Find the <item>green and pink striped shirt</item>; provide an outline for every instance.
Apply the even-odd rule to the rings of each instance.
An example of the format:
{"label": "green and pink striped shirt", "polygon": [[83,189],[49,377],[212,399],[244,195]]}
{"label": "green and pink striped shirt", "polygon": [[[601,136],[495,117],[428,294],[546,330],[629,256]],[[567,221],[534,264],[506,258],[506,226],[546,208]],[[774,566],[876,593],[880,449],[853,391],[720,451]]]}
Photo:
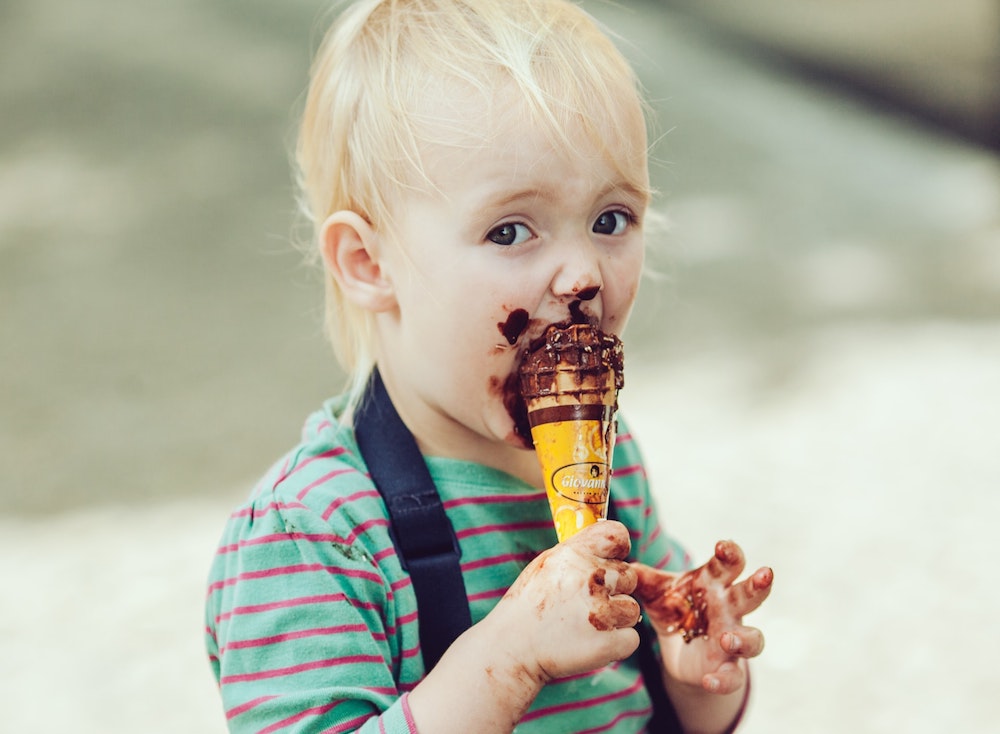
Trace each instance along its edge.
{"label": "green and pink striped shirt", "polygon": [[[231,732],[360,732],[364,734],[417,734],[405,697],[425,674],[418,635],[418,608],[409,576],[401,567],[390,538],[388,514],[360,456],[352,430],[337,423],[343,399],[333,399],[307,420],[300,444],[265,475],[246,504],[231,514],[211,570],[206,606],[206,643]],[[463,572],[473,624],[485,617],[530,560],[556,542],[544,492],[502,472],[469,462],[432,457],[425,459],[460,543]],[[643,732],[652,710],[637,664],[631,659],[581,675],[556,681],[545,687],[516,729],[519,734]],[[619,517],[631,530],[634,557],[650,565],[677,571],[690,565],[682,549],[660,530],[638,449],[622,423],[614,455],[612,493]]]}

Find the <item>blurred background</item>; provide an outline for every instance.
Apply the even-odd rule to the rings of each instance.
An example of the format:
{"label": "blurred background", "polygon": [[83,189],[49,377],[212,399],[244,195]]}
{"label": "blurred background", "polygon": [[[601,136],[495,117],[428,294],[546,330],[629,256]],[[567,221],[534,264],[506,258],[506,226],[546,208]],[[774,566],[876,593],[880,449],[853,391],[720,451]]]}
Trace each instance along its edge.
{"label": "blurred background", "polygon": [[[753,564],[775,567],[776,592],[751,621],[765,629],[769,647],[755,666],[756,694],[744,732],[992,731],[1000,637],[991,629],[1000,607],[992,542],[1000,497],[1000,10],[996,0],[651,0],[614,3],[582,3],[617,33],[656,110],[652,173],[671,228],[651,239],[650,271],[628,333],[629,372],[621,404],[647,453],[665,524],[702,560],[721,536],[740,540]],[[201,646],[203,582],[226,515],[270,462],[294,443],[304,416],[342,383],[322,336],[320,280],[292,244],[308,236],[297,223],[289,156],[309,59],[330,14],[322,0],[1,1],[0,17],[0,456],[0,700],[5,728],[23,732],[223,732],[224,719]]]}

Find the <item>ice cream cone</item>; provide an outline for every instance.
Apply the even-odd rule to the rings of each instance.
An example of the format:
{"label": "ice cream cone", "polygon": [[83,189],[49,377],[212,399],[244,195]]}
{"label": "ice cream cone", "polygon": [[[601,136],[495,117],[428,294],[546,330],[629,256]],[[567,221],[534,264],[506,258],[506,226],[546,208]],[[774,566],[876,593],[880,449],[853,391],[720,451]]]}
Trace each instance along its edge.
{"label": "ice cream cone", "polygon": [[541,338],[532,345],[520,368],[520,387],[526,406],[531,435],[542,470],[558,541],[564,541],[583,528],[606,517],[616,424],[617,394],[623,383],[623,350],[619,339],[586,324],[550,325]]}

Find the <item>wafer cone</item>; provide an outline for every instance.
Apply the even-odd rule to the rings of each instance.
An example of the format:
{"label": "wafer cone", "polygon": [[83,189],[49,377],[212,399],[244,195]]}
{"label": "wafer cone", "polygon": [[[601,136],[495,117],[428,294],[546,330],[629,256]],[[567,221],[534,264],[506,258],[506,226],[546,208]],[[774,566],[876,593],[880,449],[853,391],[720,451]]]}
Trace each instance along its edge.
{"label": "wafer cone", "polygon": [[581,529],[606,517],[616,424],[617,394],[623,383],[623,350],[619,339],[586,324],[549,325],[541,338],[534,343],[520,366],[520,383],[535,449],[542,469],[554,525],[560,542],[566,540]]}

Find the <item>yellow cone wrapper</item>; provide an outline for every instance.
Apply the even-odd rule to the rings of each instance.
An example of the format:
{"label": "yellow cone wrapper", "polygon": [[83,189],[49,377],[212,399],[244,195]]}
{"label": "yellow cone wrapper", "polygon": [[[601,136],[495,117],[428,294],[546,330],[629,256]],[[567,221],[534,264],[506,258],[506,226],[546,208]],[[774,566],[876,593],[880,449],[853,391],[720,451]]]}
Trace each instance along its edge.
{"label": "yellow cone wrapper", "polygon": [[615,337],[586,324],[550,325],[527,354],[520,368],[520,384],[535,448],[542,470],[554,524],[560,543],[583,528],[606,517],[616,425],[617,394],[623,383],[623,352],[621,342]]}

